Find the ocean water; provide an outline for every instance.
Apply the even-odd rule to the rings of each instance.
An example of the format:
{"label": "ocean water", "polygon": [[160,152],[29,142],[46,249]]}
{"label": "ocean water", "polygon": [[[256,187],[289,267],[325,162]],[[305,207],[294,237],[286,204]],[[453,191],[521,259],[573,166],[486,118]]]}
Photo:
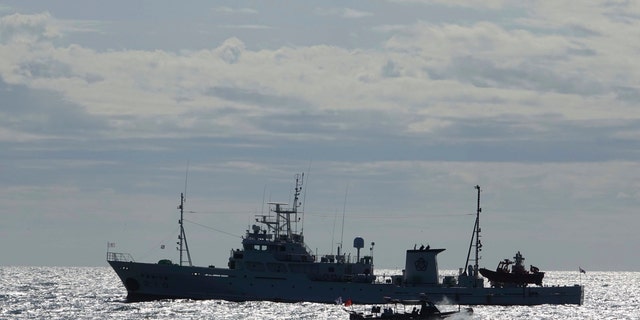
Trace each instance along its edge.
{"label": "ocean water", "polygon": [[[137,303],[125,303],[126,291],[113,271],[108,267],[24,267],[0,266],[0,319],[229,319],[349,319],[343,306],[311,303],[233,302],[214,300],[202,301],[182,300],[167,300]],[[474,314],[461,319],[640,319],[640,272],[589,272],[581,275],[577,272],[546,272],[545,285],[572,285],[581,282],[585,287],[584,305],[570,305],[512,306],[473,306]],[[444,310],[453,310],[456,306],[440,306]]]}

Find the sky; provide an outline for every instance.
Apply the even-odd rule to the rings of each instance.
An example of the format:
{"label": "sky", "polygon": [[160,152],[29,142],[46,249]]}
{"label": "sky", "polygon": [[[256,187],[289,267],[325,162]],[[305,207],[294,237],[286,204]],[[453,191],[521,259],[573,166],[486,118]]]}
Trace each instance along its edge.
{"label": "sky", "polygon": [[341,242],[344,251],[354,255],[353,238],[363,236],[378,268],[404,268],[404,251],[423,244],[448,249],[439,255],[440,269],[463,268],[476,216],[476,185],[481,185],[481,266],[492,268],[518,251],[542,270],[575,270],[640,271],[639,237],[640,177],[640,3],[629,1],[441,1],[400,0],[358,1],[69,1],[6,1],[0,3],[0,265],[71,266],[106,266],[107,242],[117,243],[113,251],[131,253],[137,261],[154,262],[164,257],[176,260],[180,193],[187,192],[185,226],[194,264],[225,266],[231,249],[240,247],[241,237],[258,215],[268,213],[267,201],[291,203],[295,174],[305,172],[301,220],[295,228],[304,233],[308,247],[319,254],[332,253]]}

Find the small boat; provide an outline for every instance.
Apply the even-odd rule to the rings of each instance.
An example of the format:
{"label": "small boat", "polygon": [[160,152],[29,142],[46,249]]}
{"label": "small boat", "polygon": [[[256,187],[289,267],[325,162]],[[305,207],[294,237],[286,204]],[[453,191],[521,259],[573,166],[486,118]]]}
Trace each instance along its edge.
{"label": "small boat", "polygon": [[[516,286],[526,286],[529,284],[535,284],[542,287],[542,280],[544,276],[544,272],[539,271],[537,267],[531,265],[530,270],[526,270],[523,263],[525,259],[518,250],[514,258],[515,262],[508,259],[505,259],[498,264],[495,272],[484,268],[480,268],[480,273],[490,281],[493,287]],[[510,271],[510,265],[513,265]]]}
{"label": "small boat", "polygon": [[[468,308],[462,309],[458,306],[458,310],[442,312],[430,301],[425,299],[417,300],[404,300],[392,299],[385,297],[388,302],[388,307],[382,307],[378,305],[372,306],[370,311],[366,312],[358,312],[354,310],[345,309],[349,314],[349,320],[372,319],[386,319],[399,320],[410,319],[414,320],[437,319],[444,319],[461,313],[465,314],[469,314],[473,313],[473,308]],[[399,311],[397,305],[399,304],[403,305],[403,311]],[[407,305],[414,306],[410,311],[406,311]],[[392,306],[389,304],[395,304]]]}

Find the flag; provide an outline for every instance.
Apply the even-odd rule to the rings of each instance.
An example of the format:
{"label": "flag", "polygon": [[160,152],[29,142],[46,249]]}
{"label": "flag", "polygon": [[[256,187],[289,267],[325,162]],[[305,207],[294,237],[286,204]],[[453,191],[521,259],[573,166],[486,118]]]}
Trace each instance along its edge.
{"label": "flag", "polygon": [[346,305],[347,307],[352,305],[352,301],[351,299],[347,299],[345,303],[344,302],[345,307]]}
{"label": "flag", "polygon": [[116,246],[114,242],[108,242],[108,248],[115,248],[115,246]]}
{"label": "flag", "polygon": [[579,268],[579,272],[585,274],[586,274],[586,271],[580,267]]}

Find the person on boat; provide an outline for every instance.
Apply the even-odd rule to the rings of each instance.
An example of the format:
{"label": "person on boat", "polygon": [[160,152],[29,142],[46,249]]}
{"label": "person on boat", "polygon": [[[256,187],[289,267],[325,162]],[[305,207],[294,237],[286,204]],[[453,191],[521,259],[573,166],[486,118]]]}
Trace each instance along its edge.
{"label": "person on boat", "polygon": [[440,311],[433,305],[433,304],[423,300],[421,303],[420,315],[425,315],[434,314]]}

